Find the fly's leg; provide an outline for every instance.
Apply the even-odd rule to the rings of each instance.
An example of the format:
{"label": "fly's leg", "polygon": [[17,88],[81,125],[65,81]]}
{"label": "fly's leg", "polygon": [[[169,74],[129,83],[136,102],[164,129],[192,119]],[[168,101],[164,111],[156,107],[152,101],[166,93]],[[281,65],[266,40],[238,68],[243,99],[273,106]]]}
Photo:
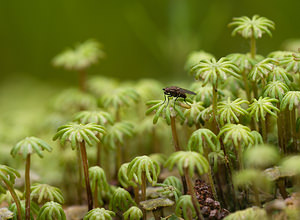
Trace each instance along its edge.
{"label": "fly's leg", "polygon": [[185,98],[184,97],[184,102],[188,105],[190,106],[189,102],[188,104],[187,102]]}
{"label": "fly's leg", "polygon": [[178,98],[178,96],[177,96],[174,102],[174,111],[175,109],[175,104]]}

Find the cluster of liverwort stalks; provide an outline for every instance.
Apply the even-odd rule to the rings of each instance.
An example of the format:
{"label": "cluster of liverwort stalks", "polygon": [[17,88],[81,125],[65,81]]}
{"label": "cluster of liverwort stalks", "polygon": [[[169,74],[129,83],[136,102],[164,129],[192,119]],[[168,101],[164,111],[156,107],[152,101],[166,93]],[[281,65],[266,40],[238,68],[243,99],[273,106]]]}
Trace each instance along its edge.
{"label": "cluster of liverwort stalks", "polygon": [[[204,219],[204,209],[209,211],[210,207],[201,205],[208,201],[214,201],[232,212],[226,219],[291,218],[298,215],[299,209],[288,207],[283,199],[296,198],[295,193],[299,190],[300,174],[299,135],[300,119],[299,115],[300,95],[300,54],[296,52],[276,51],[265,57],[256,53],[256,40],[266,33],[270,35],[275,24],[269,19],[255,15],[251,18],[246,17],[234,18],[230,26],[234,26],[233,35],[240,34],[245,38],[250,40],[250,53],[236,53],[217,59],[211,54],[202,51],[192,53],[188,59],[186,67],[194,77],[195,83],[185,87],[197,94],[187,98],[188,105],[181,98],[167,97],[168,100],[151,100],[157,97],[162,97],[162,85],[154,80],[142,80],[135,84],[118,82],[100,77],[86,81],[86,72],[89,66],[97,62],[104,54],[96,41],[91,40],[66,51],[56,57],[53,61],[54,65],[79,72],[79,89],[67,89],[53,101],[53,112],[48,128],[56,127],[57,131],[52,140],[58,140],[59,159],[63,165],[64,183],[61,190],[48,184],[30,183],[30,174],[31,154],[36,153],[39,157],[43,157],[43,150],[53,151],[47,142],[35,137],[27,137],[16,144],[11,151],[13,157],[20,153],[25,161],[25,194],[14,189],[15,179],[20,177],[19,171],[4,165],[0,165],[0,200],[9,203],[9,210],[1,210],[8,219],[13,214],[15,219],[67,219],[62,206],[66,199],[68,205],[73,202],[84,203],[83,191],[85,190],[88,210],[83,219],[148,219],[152,212],[155,219],[172,219],[180,217],[187,219]],[[201,178],[213,196],[201,202],[204,193],[194,186],[195,180]],[[274,198],[279,199],[285,206],[279,210],[274,202]],[[217,220],[221,218],[215,213],[209,217]],[[69,152],[68,144],[75,153]],[[134,136],[133,140],[129,142],[128,138]],[[172,138],[173,148],[169,148]],[[144,115],[149,115],[154,113],[154,117]],[[90,149],[86,146],[96,146]],[[62,191],[67,193],[63,196]]]}

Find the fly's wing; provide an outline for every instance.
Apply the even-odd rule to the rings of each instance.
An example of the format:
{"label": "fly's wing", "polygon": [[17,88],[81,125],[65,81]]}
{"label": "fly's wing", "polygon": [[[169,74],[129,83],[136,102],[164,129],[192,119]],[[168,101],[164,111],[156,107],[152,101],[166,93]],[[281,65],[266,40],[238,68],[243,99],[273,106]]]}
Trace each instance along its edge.
{"label": "fly's wing", "polygon": [[182,93],[193,94],[191,95],[195,95],[197,94],[191,91],[186,89],[180,88]]}

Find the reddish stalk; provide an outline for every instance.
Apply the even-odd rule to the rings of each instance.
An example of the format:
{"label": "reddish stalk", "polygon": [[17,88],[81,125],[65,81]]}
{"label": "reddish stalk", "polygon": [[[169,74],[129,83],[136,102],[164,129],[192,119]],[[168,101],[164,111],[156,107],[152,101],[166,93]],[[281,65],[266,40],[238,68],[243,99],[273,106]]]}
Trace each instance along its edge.
{"label": "reddish stalk", "polygon": [[25,174],[25,206],[25,220],[30,220],[30,154],[28,154],[26,159]]}
{"label": "reddish stalk", "polygon": [[83,141],[81,142],[80,143],[80,148],[82,159],[83,167],[85,178],[85,182],[87,194],[88,204],[88,209],[89,211],[93,209],[93,198],[90,183],[89,176],[88,165],[88,161],[86,151],[85,142]]}

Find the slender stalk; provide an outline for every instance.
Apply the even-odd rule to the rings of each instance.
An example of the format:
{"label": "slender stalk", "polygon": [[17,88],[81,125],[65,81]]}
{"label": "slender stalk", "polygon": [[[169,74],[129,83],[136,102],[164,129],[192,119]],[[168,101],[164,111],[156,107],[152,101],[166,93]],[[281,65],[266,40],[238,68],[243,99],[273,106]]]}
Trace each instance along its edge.
{"label": "slender stalk", "polygon": [[297,140],[296,127],[296,109],[294,106],[291,112],[290,111],[291,127],[291,131],[293,142],[293,147],[294,147],[293,151],[296,152],[297,152],[298,148]]}
{"label": "slender stalk", "polygon": [[[278,112],[277,115],[277,128],[278,142],[281,152],[283,155],[287,153],[286,152],[285,146],[283,141],[284,133],[283,135],[284,129],[282,127],[283,125],[282,120],[282,116],[281,112]],[[280,105],[278,101],[277,106],[277,108],[280,109]]]}
{"label": "slender stalk", "polygon": [[188,194],[191,196],[193,205],[196,212],[197,216],[199,220],[204,220],[202,213],[201,213],[199,204],[197,199],[196,196],[194,188],[194,185],[191,179],[188,174],[188,168],[184,168],[184,174],[187,184],[188,190]]}
{"label": "slender stalk", "polygon": [[217,90],[217,81],[215,86],[214,84],[213,87],[213,101],[212,106],[213,114],[214,128],[214,132],[217,136],[218,130],[217,115],[217,101],[218,97]]}
{"label": "slender stalk", "polygon": [[13,187],[10,186],[10,184],[4,181],[4,183],[6,186],[6,187],[9,191],[16,205],[17,209],[17,218],[18,220],[22,220],[22,211],[19,197],[18,196],[13,188]]}
{"label": "slender stalk", "polygon": [[179,151],[181,150],[179,146],[179,142],[176,128],[175,116],[171,116],[171,124],[172,134],[173,142],[175,149],[175,151]]}
{"label": "slender stalk", "polygon": [[254,193],[255,203],[256,206],[261,207],[261,203],[259,197],[259,193],[257,188],[255,184],[253,184],[252,188]]}
{"label": "slender stalk", "polygon": [[283,178],[279,178],[277,182],[277,186],[281,195],[283,198],[284,199],[286,199],[288,196],[288,194],[286,190],[285,183],[285,179]]}
{"label": "slender stalk", "polygon": [[[182,149],[180,149],[178,137],[177,132],[175,118],[175,116],[171,115],[171,126],[173,142],[175,150],[175,151],[179,151]],[[187,192],[187,185],[186,180],[184,176],[181,177],[181,178],[184,190],[184,194],[188,193]]]}
{"label": "slender stalk", "polygon": [[97,179],[95,184],[94,199],[94,208],[98,208],[99,204],[98,203],[98,181]]}
{"label": "slender stalk", "polygon": [[218,200],[218,198],[216,190],[213,179],[211,172],[211,169],[209,165],[209,167],[208,174],[207,172],[210,188],[211,186],[213,196],[215,200]]}
{"label": "slender stalk", "polygon": [[[99,141],[97,144],[97,154],[96,165],[101,166],[101,142]],[[100,140],[100,135],[98,132],[97,137],[99,140]]]}
{"label": "slender stalk", "polygon": [[[144,171],[142,171],[142,182],[141,189],[142,193],[141,197],[141,201],[145,201],[146,199],[146,172]],[[144,220],[148,219],[146,218],[146,214],[147,214],[145,209],[141,209],[143,210],[143,220]]]}
{"label": "slender stalk", "polygon": [[250,44],[251,58],[255,59],[256,53],[256,40],[254,36],[252,34]]}
{"label": "slender stalk", "polygon": [[244,168],[243,164],[243,160],[242,155],[243,157],[242,151],[242,147],[240,142],[239,142],[237,147],[238,153],[239,168],[241,170],[245,169]]}
{"label": "slender stalk", "polygon": [[77,156],[77,161],[79,176],[78,175],[79,181],[77,185],[77,189],[78,199],[80,201],[78,201],[81,206],[82,202],[82,188],[83,190],[82,184],[83,176],[82,165],[82,161],[81,157],[80,148],[77,148],[76,152]]}
{"label": "slender stalk", "polygon": [[161,219],[163,216],[162,208],[158,208],[158,209],[152,211],[153,215],[155,220],[161,220]]}
{"label": "slender stalk", "polygon": [[93,198],[90,183],[89,176],[88,165],[88,161],[86,151],[85,142],[83,141],[81,142],[80,143],[80,149],[82,157],[83,171],[84,169],[85,182],[87,194],[88,204],[88,209],[89,211],[93,209]]}
{"label": "slender stalk", "polygon": [[116,152],[116,177],[118,172],[118,171],[122,164],[123,159],[122,148],[121,144],[120,143],[117,145]]}
{"label": "slender stalk", "polygon": [[86,71],[83,69],[79,71],[79,85],[80,91],[85,92],[86,90]]}
{"label": "slender stalk", "polygon": [[139,191],[139,187],[137,186],[138,187],[133,187],[134,193],[134,197],[136,204],[139,204],[140,200]]}
{"label": "slender stalk", "polygon": [[247,75],[245,71],[243,71],[242,74],[243,79],[244,83],[245,91],[246,91],[247,99],[250,103],[251,101],[251,95],[248,82]]}
{"label": "slender stalk", "polygon": [[30,220],[30,154],[28,154],[26,159],[25,174],[25,206],[25,220]]}
{"label": "slender stalk", "polygon": [[286,136],[285,140],[285,144],[288,145],[289,142],[291,137],[291,127],[290,112],[287,107],[284,111],[286,112],[284,112],[285,116],[285,121],[284,119],[285,125],[286,134],[285,138]]}
{"label": "slender stalk", "polygon": [[263,141],[266,142],[267,140],[267,134],[266,125],[266,121],[267,120],[261,119],[261,126]]}

